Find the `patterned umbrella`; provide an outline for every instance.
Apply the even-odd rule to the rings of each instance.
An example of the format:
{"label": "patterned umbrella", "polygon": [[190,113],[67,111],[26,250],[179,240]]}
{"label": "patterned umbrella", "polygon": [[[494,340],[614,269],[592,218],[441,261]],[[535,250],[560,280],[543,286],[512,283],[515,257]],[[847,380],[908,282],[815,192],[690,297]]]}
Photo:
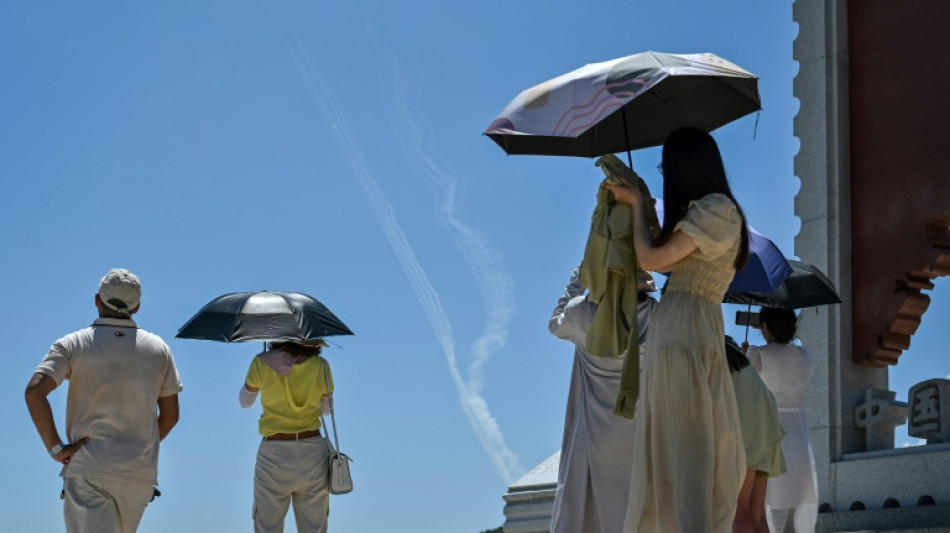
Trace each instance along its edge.
{"label": "patterned umbrella", "polygon": [[510,154],[562,155],[592,157],[660,145],[672,131],[682,127],[696,127],[710,131],[761,108],[756,76],[711,53],[682,55],[653,52],[645,52],[614,60],[588,65],[521,92],[483,132]]}
{"label": "patterned umbrella", "polygon": [[290,292],[257,291],[229,293],[214,299],[205,306],[180,328],[176,337],[181,338],[210,340],[222,342],[308,340],[336,335],[353,335],[352,331],[325,306],[313,297],[302,293]]}

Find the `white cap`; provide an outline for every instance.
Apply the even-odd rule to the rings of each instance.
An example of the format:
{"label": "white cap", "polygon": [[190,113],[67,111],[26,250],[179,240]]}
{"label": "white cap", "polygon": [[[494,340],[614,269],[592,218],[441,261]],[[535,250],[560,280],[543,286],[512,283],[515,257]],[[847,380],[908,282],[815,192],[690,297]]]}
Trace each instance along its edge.
{"label": "white cap", "polygon": [[140,305],[141,291],[141,285],[138,277],[127,269],[112,269],[101,279],[98,294],[103,305],[114,311],[130,315]]}

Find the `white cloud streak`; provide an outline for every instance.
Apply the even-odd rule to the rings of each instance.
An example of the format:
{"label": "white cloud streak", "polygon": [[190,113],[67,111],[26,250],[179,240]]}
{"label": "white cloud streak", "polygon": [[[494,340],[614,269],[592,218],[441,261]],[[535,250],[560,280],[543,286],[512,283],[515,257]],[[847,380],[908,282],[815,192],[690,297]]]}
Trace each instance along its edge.
{"label": "white cloud streak", "polygon": [[471,347],[472,361],[468,369],[468,380],[460,385],[460,399],[475,416],[478,423],[476,427],[483,445],[509,483],[514,473],[523,471],[516,457],[505,445],[501,431],[481,395],[484,382],[483,367],[487,360],[506,344],[510,321],[514,313],[512,283],[503,264],[500,254],[491,243],[457,216],[457,195],[458,181],[450,169],[424,148],[421,130],[413,119],[406,98],[402,72],[397,62],[390,56],[389,64],[393,72],[395,108],[397,113],[396,125],[404,157],[437,195],[441,224],[448,230],[471,267],[482,295],[486,322],[481,334]]}
{"label": "white cloud streak", "polygon": [[445,355],[450,375],[457,389],[461,406],[480,442],[505,482],[509,484],[524,471],[516,456],[506,445],[500,426],[491,413],[482,393],[484,382],[483,367],[486,361],[506,343],[509,323],[513,313],[511,283],[496,249],[478,233],[463,223],[456,215],[456,200],[457,180],[423,148],[421,132],[412,119],[405,100],[401,74],[395,61],[389,61],[395,73],[397,122],[405,158],[438,197],[440,222],[450,233],[472,268],[480,289],[487,318],[482,333],[471,347],[472,359],[466,380],[460,370],[452,326],[444,309],[438,292],[429,280],[399,224],[393,208],[368,167],[359,144],[350,133],[345,116],[337,104],[306,49],[289,28],[284,25],[283,30],[300,73],[326,115],[334,125],[334,132],[371,207],[430,323]]}

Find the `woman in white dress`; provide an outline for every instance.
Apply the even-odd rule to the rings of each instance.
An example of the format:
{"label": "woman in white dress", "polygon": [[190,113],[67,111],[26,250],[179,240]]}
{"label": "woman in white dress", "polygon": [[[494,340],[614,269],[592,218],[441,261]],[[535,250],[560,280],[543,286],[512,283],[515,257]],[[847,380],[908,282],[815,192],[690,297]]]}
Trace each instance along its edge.
{"label": "woman in white dress", "polygon": [[767,344],[763,346],[747,346],[747,355],[775,397],[779,411],[780,421],[786,433],[782,446],[787,465],[787,473],[769,481],[766,500],[771,531],[775,533],[814,531],[817,514],[817,485],[808,427],[803,411],[805,389],[811,376],[813,363],[812,358],[808,352],[792,343],[797,325],[795,313],[790,310],[764,307],[761,311],[761,330]]}
{"label": "woman in white dress", "polygon": [[731,533],[739,491],[747,468],[735,394],[726,359],[721,302],[737,270],[744,266],[748,258],[748,235],[744,215],[732,195],[717,144],[707,132],[691,128],[674,131],[664,143],[662,165],[665,215],[662,233],[654,241],[645,217],[639,190],[629,185],[609,187],[618,201],[632,205],[635,253],[642,269],[672,273],[663,296],[652,316],[644,357],[643,384],[636,409],[633,466],[624,533]]}

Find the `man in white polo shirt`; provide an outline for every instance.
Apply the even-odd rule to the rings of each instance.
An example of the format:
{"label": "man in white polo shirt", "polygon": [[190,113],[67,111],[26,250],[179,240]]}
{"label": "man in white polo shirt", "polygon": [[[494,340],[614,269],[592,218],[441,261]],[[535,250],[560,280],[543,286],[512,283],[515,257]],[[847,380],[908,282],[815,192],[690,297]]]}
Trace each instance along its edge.
{"label": "man in white polo shirt", "polygon": [[[100,317],[89,327],[72,333],[56,341],[35,372],[26,389],[26,401],[33,420],[50,456],[64,465],[61,474],[64,479],[64,515],[67,533],[135,532],[157,483],[159,443],[173,428],[179,417],[178,395],[182,386],[171,352],[161,338],[137,327],[131,316],[139,310],[141,291],[139,279],[126,269],[112,269],[101,280],[95,301]],[[68,443],[61,440],[47,396],[65,380],[69,380],[66,413]]]}

